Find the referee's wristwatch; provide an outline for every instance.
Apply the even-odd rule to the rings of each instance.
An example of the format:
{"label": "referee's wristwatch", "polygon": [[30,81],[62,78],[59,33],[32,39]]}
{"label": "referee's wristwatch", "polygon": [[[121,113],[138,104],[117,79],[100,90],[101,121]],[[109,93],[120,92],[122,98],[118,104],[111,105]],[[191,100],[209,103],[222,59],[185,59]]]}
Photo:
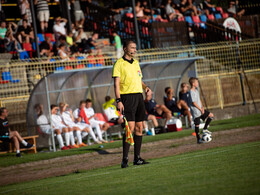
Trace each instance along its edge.
{"label": "referee's wristwatch", "polygon": [[121,102],[121,98],[117,98],[116,100],[116,104],[117,103]]}

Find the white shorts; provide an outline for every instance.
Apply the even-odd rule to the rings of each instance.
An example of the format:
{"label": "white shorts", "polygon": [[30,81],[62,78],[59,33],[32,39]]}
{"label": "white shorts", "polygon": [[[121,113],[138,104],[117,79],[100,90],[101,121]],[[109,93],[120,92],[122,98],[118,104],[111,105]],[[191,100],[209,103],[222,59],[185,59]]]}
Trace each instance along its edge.
{"label": "white shorts", "polygon": [[75,11],[75,19],[76,21],[80,21],[80,20],[84,19],[84,13],[81,11]]}
{"label": "white shorts", "polygon": [[41,132],[45,134],[51,135],[52,131],[51,129],[41,129]]}
{"label": "white shorts", "polygon": [[54,126],[54,129],[58,129],[62,132],[63,127],[64,128],[68,128],[68,127],[64,125],[60,125],[58,126]]}
{"label": "white shorts", "polygon": [[49,20],[49,14],[50,16],[49,11],[45,10],[47,11],[39,11],[37,15],[38,20],[41,22],[48,22]]}
{"label": "white shorts", "polygon": [[91,126],[94,127],[97,125],[101,125],[102,126],[105,122],[104,121],[100,121],[93,119],[89,121]]}

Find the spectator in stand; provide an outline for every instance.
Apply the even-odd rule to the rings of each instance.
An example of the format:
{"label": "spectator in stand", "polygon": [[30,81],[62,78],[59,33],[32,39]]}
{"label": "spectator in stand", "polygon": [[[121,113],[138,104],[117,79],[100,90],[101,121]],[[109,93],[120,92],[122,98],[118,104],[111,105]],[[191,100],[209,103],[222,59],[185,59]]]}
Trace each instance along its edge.
{"label": "spectator in stand", "polygon": [[66,29],[65,27],[67,23],[67,19],[59,17],[58,16],[55,20],[55,23],[53,27],[53,31],[55,36],[55,40],[59,40],[57,39],[62,35],[66,37]]}
{"label": "spectator in stand", "polygon": [[80,0],[71,0],[71,6],[74,11],[75,22],[76,26],[83,25],[85,20],[85,17],[83,11],[81,9]]}
{"label": "spectator in stand", "polygon": [[[1,21],[0,28],[0,45],[4,45],[4,41],[7,29],[6,26],[6,22],[5,21]],[[4,53],[5,51],[4,47],[0,47],[0,53]]]}
{"label": "spectator in stand", "polygon": [[54,55],[58,55],[59,46],[62,44],[66,45],[65,46],[65,50],[68,54],[70,51],[70,49],[66,41],[66,36],[62,35],[61,35],[55,43],[53,47],[53,49]]}
{"label": "spectator in stand", "polygon": [[66,147],[70,149],[75,148],[75,147],[70,145],[70,140],[73,138],[70,138],[71,134],[70,135],[70,131],[72,131],[72,129],[70,127],[66,126],[64,122],[63,123],[62,119],[60,115],[58,115],[59,106],[58,108],[56,105],[51,105],[51,118],[52,124],[54,129],[58,129],[62,132],[64,133],[65,139]]}
{"label": "spectator in stand", "polygon": [[[245,9],[239,9],[238,6],[239,2],[238,0],[234,1],[236,0],[231,0],[229,3],[229,8],[227,9],[228,13],[232,16],[236,15],[240,17],[244,15],[245,13]],[[236,3],[237,5],[237,11],[236,8]]]}
{"label": "spectator in stand", "polygon": [[34,34],[32,29],[29,25],[28,27],[28,23],[27,20],[23,20],[23,25],[19,27],[18,28],[17,33],[18,33],[17,37],[20,43],[28,43],[32,42],[32,41],[34,38]]}
{"label": "spectator in stand", "polygon": [[41,57],[45,56],[48,57],[48,60],[52,57],[54,53],[50,50],[52,50],[51,39],[50,37],[45,37],[45,41],[42,42],[39,46],[40,51],[40,55]]}
{"label": "spectator in stand", "polygon": [[52,130],[56,135],[56,137],[58,141],[60,149],[63,150],[65,150],[70,149],[65,146],[64,147],[63,139],[61,135],[61,130],[59,129],[55,129],[51,128],[50,124],[47,118],[43,113],[43,105],[41,104],[36,104],[34,107],[35,110],[37,115],[37,124],[39,127],[42,133],[44,133],[50,135],[52,134]]}
{"label": "spectator in stand", "polygon": [[[62,118],[64,123],[72,129],[72,131],[70,131],[70,135],[72,146],[76,147],[75,148],[87,146],[86,144],[82,142],[81,131],[83,131],[88,132],[89,130],[88,128],[84,126],[80,126],[80,125],[75,123],[74,117],[71,109],[67,107],[69,105],[62,102],[60,103],[59,104],[60,111],[60,115]],[[78,141],[78,145],[75,144],[74,136],[73,131],[76,131],[77,141]]]}
{"label": "spectator in stand", "polygon": [[29,24],[33,23],[32,22],[32,18],[30,8],[30,4],[28,0],[18,0],[18,2],[20,10],[20,14],[23,16],[25,14],[27,15],[27,19]]}
{"label": "spectator in stand", "polygon": [[[76,125],[77,124],[78,124],[82,126],[87,127],[89,129],[89,133],[92,138],[93,138],[94,142],[95,143],[100,144],[103,142],[98,141],[89,122],[89,121],[85,112],[86,104],[87,103],[83,100],[81,100],[80,103],[79,108],[78,108],[74,110],[73,115],[75,119],[75,121],[77,121]],[[83,135],[83,137],[85,136],[87,135]]]}
{"label": "spectator in stand", "polygon": [[211,0],[204,0],[203,5],[203,9],[206,15],[210,15],[209,14],[213,13],[212,8],[216,8],[214,7],[216,6],[210,3]]}
{"label": "spectator in stand", "polygon": [[[150,114],[158,117],[166,118],[164,126],[165,128],[167,121],[171,119],[172,115],[170,110],[164,105],[158,105],[154,99],[152,99],[152,93],[148,94],[149,93],[146,93],[146,97],[144,101],[145,105],[146,112],[148,113],[148,118]],[[163,131],[164,132],[165,132],[164,128]],[[158,126],[157,124],[156,126]]]}
{"label": "spectator in stand", "polygon": [[46,32],[48,28],[48,23],[50,14],[49,10],[48,3],[50,0],[34,0],[34,5],[36,5],[37,13],[37,17],[40,22],[40,25],[42,33]]}
{"label": "spectator in stand", "polygon": [[104,142],[102,143],[107,143],[107,141],[102,138],[102,131],[106,131],[109,127],[109,124],[103,121],[99,121],[96,117],[94,110],[92,107],[92,100],[88,99],[87,98],[86,103],[85,112],[87,117],[89,121],[91,126],[96,129],[98,135],[99,141]]}
{"label": "spectator in stand", "polygon": [[105,99],[105,103],[103,105],[103,110],[105,115],[106,115],[108,122],[116,124],[122,124],[124,122],[123,117],[124,116],[120,116],[115,105],[112,104],[116,101],[115,100],[114,97],[112,100],[110,96],[106,96]]}
{"label": "spectator in stand", "polygon": [[27,20],[27,25],[31,27],[31,23],[29,23],[28,16],[29,15],[26,14],[22,15],[22,17],[17,24],[18,27],[23,25],[23,20]]}
{"label": "spectator in stand", "polygon": [[73,33],[71,32],[69,32],[66,38],[66,41],[70,49],[71,55],[79,55],[79,50],[77,45],[74,40],[73,35]]}
{"label": "spectator in stand", "polygon": [[34,146],[34,145],[31,144],[26,142],[20,135],[17,131],[11,131],[11,129],[9,127],[8,118],[7,120],[8,115],[8,111],[5,107],[1,107],[0,110],[0,140],[4,142],[4,143],[8,143],[12,141],[13,141],[16,149],[16,157],[21,157],[20,149],[20,145],[19,142],[23,144],[26,148],[30,148]]}
{"label": "spectator in stand", "polygon": [[172,4],[172,0],[168,0],[168,2],[166,6],[165,5],[165,10],[167,17],[169,21],[173,21],[177,19],[178,19],[179,16],[180,18],[184,16],[180,13],[177,13],[173,7]]}
{"label": "spectator in stand", "polygon": [[145,7],[141,6],[141,2],[139,1],[137,1],[136,4],[135,8],[136,12],[136,17],[140,19],[145,19],[149,20],[151,17],[150,16],[144,15],[144,8]]}
{"label": "spectator in stand", "polygon": [[85,52],[89,52],[91,50],[97,49],[98,47],[101,43],[101,42],[99,43],[95,40],[97,40],[99,36],[98,33],[93,33],[92,37],[89,38],[86,43],[84,50]]}
{"label": "spectator in stand", "polygon": [[83,26],[82,25],[78,25],[78,27],[74,35],[74,39],[77,45],[81,48],[83,47],[81,46],[84,39],[85,42],[86,41],[87,41],[88,38],[86,34],[83,29]]}
{"label": "spectator in stand", "polygon": [[114,41],[114,45],[116,49],[117,60],[118,59],[122,57],[122,45],[120,36],[116,33],[116,31],[113,32]]}
{"label": "spectator in stand", "polygon": [[185,101],[188,106],[189,106],[189,85],[186,83],[181,83],[181,91],[179,93],[179,99]]}
{"label": "spectator in stand", "polygon": [[169,87],[167,87],[166,86],[165,91],[166,96],[164,96],[164,103],[169,110],[171,110],[172,114],[172,115],[176,115],[174,114],[177,113],[177,115],[182,114],[185,116],[187,115],[188,117],[189,123],[191,127],[191,113],[188,106],[186,102],[182,100],[177,101],[177,99],[173,94],[174,90]]}
{"label": "spectator in stand", "polygon": [[58,56],[59,56],[61,61],[68,61],[69,59],[69,55],[66,51],[66,45],[62,43],[61,43],[58,50]]}
{"label": "spectator in stand", "polygon": [[198,15],[198,12],[196,6],[194,6],[192,0],[182,0],[180,4],[180,12],[185,16],[191,16]]}
{"label": "spectator in stand", "polygon": [[4,42],[5,44],[5,48],[7,52],[12,52],[16,51],[17,52],[22,50],[22,48],[20,44],[15,38],[12,32],[12,30],[7,30]]}

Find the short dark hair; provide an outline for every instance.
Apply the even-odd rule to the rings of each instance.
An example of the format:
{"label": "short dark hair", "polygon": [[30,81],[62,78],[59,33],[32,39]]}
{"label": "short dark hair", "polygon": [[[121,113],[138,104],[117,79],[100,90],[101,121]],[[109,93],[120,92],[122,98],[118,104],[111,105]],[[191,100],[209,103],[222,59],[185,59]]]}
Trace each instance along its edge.
{"label": "short dark hair", "polygon": [[105,99],[106,102],[112,99],[111,98],[110,96],[106,96]]}
{"label": "short dark hair", "polygon": [[165,93],[167,93],[167,91],[172,87],[166,87],[165,89]]}
{"label": "short dark hair", "polygon": [[193,83],[197,80],[198,82],[198,78],[194,77],[191,77],[189,80],[190,85],[192,86]]}
{"label": "short dark hair", "polygon": [[51,106],[51,110],[56,107],[59,107],[57,105],[53,104]]}
{"label": "short dark hair", "polygon": [[86,103],[89,103],[93,101],[90,99],[86,99]]}
{"label": "short dark hair", "polygon": [[123,48],[127,48],[129,44],[134,43],[136,42],[132,40],[126,40],[123,45]]}
{"label": "short dark hair", "polygon": [[64,35],[62,35],[57,39],[61,40],[65,40],[66,42],[66,36]]}
{"label": "short dark hair", "polygon": [[1,116],[4,111],[5,109],[6,111],[6,107],[1,107],[0,110],[0,114]]}
{"label": "short dark hair", "polygon": [[85,100],[81,100],[79,105],[81,105],[87,102]]}
{"label": "short dark hair", "polygon": [[181,88],[182,88],[186,87],[184,86],[188,84],[186,83],[181,83]]}

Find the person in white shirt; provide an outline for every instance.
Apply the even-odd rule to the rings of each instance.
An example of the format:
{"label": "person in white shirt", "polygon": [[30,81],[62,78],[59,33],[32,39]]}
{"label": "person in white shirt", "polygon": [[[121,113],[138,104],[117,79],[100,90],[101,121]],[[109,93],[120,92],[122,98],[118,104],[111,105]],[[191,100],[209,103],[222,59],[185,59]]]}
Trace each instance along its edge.
{"label": "person in white shirt", "polygon": [[66,36],[66,30],[65,26],[67,22],[67,19],[58,17],[55,19],[55,23],[53,27],[53,31],[55,36],[55,39],[58,40],[59,36],[63,35]]}
{"label": "person in white shirt", "polygon": [[71,109],[67,109],[69,105],[62,102],[60,103],[59,104],[60,111],[60,115],[62,118],[64,123],[70,127],[73,131],[70,131],[70,136],[72,144],[73,145],[75,145],[75,142],[73,132],[74,131],[76,131],[76,134],[78,142],[78,146],[80,147],[87,146],[86,144],[82,142],[81,131],[83,131],[88,132],[88,128],[81,125],[75,123],[74,121],[74,117]]}
{"label": "person in white shirt", "polygon": [[94,117],[96,117],[93,107],[92,109],[92,100],[88,99],[87,98],[86,103],[85,112],[91,126],[96,129],[99,140],[100,141],[104,143],[107,143],[107,141],[102,138],[102,131],[106,131],[109,127],[109,124],[103,121],[100,121]]}
{"label": "person in white shirt", "polygon": [[[83,100],[81,101],[80,102],[79,108],[75,109],[73,113],[74,119],[75,117],[76,124],[78,124],[82,126],[87,127],[89,130],[89,132],[88,132],[93,139],[95,143],[100,144],[103,142],[98,141],[94,132],[93,131],[93,130],[89,122],[84,110],[86,106],[86,102]],[[82,132],[82,136],[84,137],[88,134],[84,134],[84,136]]]}
{"label": "person in white shirt", "polygon": [[104,113],[106,116],[109,123],[120,124],[122,124],[124,122],[123,117],[124,116],[120,116],[115,105],[112,104],[115,102],[115,99],[111,99],[111,97],[110,96],[106,96],[105,99],[106,102],[103,105],[103,109]]}
{"label": "person in white shirt", "polygon": [[58,105],[51,105],[51,118],[52,124],[54,129],[60,129],[60,131],[64,133],[66,146],[71,149],[74,148],[78,148],[78,146],[72,145],[71,147],[70,142],[70,140],[73,138],[70,138],[70,131],[72,131],[72,127],[71,129],[70,127],[65,125],[65,124],[62,120],[61,116],[57,114],[58,112],[59,107],[56,106]]}
{"label": "person in white shirt", "polygon": [[60,149],[62,150],[66,150],[69,149],[68,147],[64,146],[63,142],[63,138],[62,138],[60,129],[55,129],[51,128],[50,124],[47,118],[43,113],[43,105],[41,104],[36,104],[34,107],[35,110],[37,115],[37,120],[36,122],[39,127],[41,131],[41,132],[46,134],[51,135],[52,131],[57,135],[56,137],[58,141]]}

